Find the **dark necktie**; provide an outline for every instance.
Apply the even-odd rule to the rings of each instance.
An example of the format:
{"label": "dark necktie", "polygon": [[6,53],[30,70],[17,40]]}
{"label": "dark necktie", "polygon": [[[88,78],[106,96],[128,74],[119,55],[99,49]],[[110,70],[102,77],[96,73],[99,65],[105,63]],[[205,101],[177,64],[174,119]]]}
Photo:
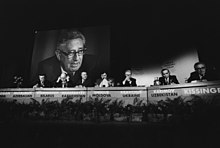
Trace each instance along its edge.
{"label": "dark necktie", "polygon": [[165,81],[166,84],[169,84],[168,78],[166,78]]}

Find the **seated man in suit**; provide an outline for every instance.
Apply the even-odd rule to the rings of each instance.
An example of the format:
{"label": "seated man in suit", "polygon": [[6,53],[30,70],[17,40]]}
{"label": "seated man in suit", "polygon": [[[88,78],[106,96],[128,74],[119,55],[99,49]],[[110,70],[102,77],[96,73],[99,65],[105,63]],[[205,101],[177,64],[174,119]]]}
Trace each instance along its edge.
{"label": "seated man in suit", "polygon": [[104,72],[101,74],[101,78],[97,79],[95,83],[95,87],[109,87],[110,86],[108,77],[106,72]]}
{"label": "seated man in suit", "polygon": [[76,83],[76,87],[93,87],[93,85],[91,79],[88,78],[88,75],[86,71],[82,71],[84,72],[81,72],[81,79]]}
{"label": "seated man in suit", "polygon": [[53,86],[51,82],[46,79],[46,75],[44,74],[39,74],[39,79],[35,85],[34,84],[33,88],[49,88]]}
{"label": "seated man in suit", "polygon": [[159,78],[160,85],[168,85],[175,84],[179,84],[179,83],[175,75],[170,75],[170,71],[167,69],[162,69],[161,72],[162,77]]}
{"label": "seated man in suit", "polygon": [[94,75],[97,74],[96,71],[97,66],[95,65],[97,64],[95,56],[91,55],[85,54],[86,50],[86,40],[83,34],[80,32],[76,30],[62,30],[60,36],[59,36],[55,52],[55,56],[49,58],[39,63],[38,68],[38,73],[45,73],[49,81],[54,82],[56,81],[59,76],[63,73],[69,74],[67,75],[71,78],[68,78],[72,81],[73,87],[80,78],[81,80],[81,72],[86,70],[87,72],[93,74],[90,78]]}
{"label": "seated man in suit", "polygon": [[132,77],[132,73],[131,70],[126,70],[125,73],[125,79],[123,80],[121,85],[125,87],[136,86],[137,86],[136,81],[136,79]]}
{"label": "seated man in suit", "polygon": [[55,87],[60,87],[65,88],[70,87],[74,87],[74,85],[72,81],[71,81],[69,76],[65,73],[62,73],[58,78],[56,82],[55,83]]}
{"label": "seated man in suit", "polygon": [[200,82],[205,81],[211,81],[218,80],[218,77],[216,73],[215,72],[207,71],[207,69],[205,63],[201,62],[198,62],[194,64],[194,67],[195,71],[191,73],[190,72],[190,76],[187,81],[189,83],[197,82],[200,81]]}

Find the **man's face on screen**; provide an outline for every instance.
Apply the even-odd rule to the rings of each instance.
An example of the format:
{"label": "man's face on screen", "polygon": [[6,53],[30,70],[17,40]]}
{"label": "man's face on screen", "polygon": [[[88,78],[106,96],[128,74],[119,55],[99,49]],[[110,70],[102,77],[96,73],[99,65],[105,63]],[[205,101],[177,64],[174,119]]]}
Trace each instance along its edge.
{"label": "man's face on screen", "polygon": [[67,41],[65,47],[61,49],[60,56],[61,65],[65,71],[67,71],[69,73],[75,72],[76,71],[81,67],[83,59],[84,49],[83,42],[82,40],[78,38],[79,39],[75,39]]}

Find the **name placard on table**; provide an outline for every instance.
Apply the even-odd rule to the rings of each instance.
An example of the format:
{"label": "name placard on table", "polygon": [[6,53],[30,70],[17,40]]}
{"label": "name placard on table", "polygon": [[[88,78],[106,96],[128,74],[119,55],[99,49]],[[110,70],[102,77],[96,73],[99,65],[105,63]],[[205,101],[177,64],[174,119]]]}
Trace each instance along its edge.
{"label": "name placard on table", "polygon": [[146,87],[110,87],[108,88],[88,88],[88,98],[99,98],[115,100],[117,99],[118,101],[123,100],[124,104],[125,105],[129,104],[133,104],[134,99],[136,98],[140,100],[142,100],[147,103],[147,96]]}
{"label": "name placard on table", "polygon": [[73,102],[74,101],[78,99],[82,99],[82,101],[86,101],[86,88],[37,88],[35,92],[35,99],[41,102],[44,99],[49,99],[51,101],[56,101],[60,102],[64,99],[67,98],[71,98]]}
{"label": "name placard on table", "polygon": [[146,87],[117,87],[101,88],[97,88],[91,87],[89,88],[38,88],[26,90],[21,88],[17,89],[1,89],[0,92],[0,98],[3,99],[15,99],[19,102],[30,103],[31,99],[32,98],[40,102],[43,100],[56,101],[61,102],[63,99],[68,98],[72,99],[72,101],[79,100],[77,99],[82,99],[82,101],[88,101],[89,99],[93,99],[97,98],[116,100],[114,99],[123,100],[124,104],[133,104],[134,99],[136,98],[143,101],[147,102],[147,96]]}
{"label": "name placard on table", "polygon": [[35,94],[35,90],[32,88],[13,88],[11,89],[8,88],[4,89],[0,89],[0,97],[1,99],[16,100],[19,102],[27,102],[27,103],[31,101],[31,98],[34,98]]}
{"label": "name placard on table", "polygon": [[199,83],[195,83],[179,84],[163,86],[151,87],[148,88],[148,100],[149,102],[153,102],[162,100],[166,100],[167,98],[172,99],[179,97],[181,97],[184,99],[190,99],[195,96],[198,96],[202,98],[203,99],[210,99],[214,97],[219,96],[220,98],[220,83],[218,82],[201,82]]}
{"label": "name placard on table", "polygon": [[118,101],[122,100],[126,106],[128,104],[133,104],[134,99],[142,100],[143,103],[156,102],[162,100],[166,100],[167,98],[172,99],[179,97],[186,99],[190,99],[194,96],[198,96],[205,99],[209,99],[215,97],[220,97],[220,81],[213,81],[215,82],[210,82],[190,83],[170,85],[163,86],[141,87],[113,87],[101,88],[97,87],[81,88],[12,88],[0,89],[0,99],[15,100],[19,102],[29,103],[32,98],[40,102],[44,99],[51,101],[56,101],[61,102],[64,98],[69,98],[73,101],[80,99],[83,101],[87,101],[91,99],[101,98],[104,99],[118,100]]}

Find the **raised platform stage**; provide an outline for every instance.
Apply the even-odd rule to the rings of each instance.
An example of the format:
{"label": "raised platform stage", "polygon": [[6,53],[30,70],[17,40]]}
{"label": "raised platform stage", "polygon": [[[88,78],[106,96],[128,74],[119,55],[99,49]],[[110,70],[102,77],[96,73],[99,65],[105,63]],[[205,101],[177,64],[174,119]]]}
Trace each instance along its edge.
{"label": "raised platform stage", "polygon": [[186,99],[190,98],[195,95],[205,99],[209,98],[218,97],[220,96],[220,81],[215,81],[211,82],[205,82],[193,83],[179,84],[163,86],[141,87],[120,87],[98,88],[94,87],[84,88],[10,88],[0,89],[0,99],[6,99],[10,100],[15,99],[19,102],[29,103],[32,98],[40,102],[44,99],[50,99],[51,102],[56,100],[60,102],[60,101],[68,97],[73,98],[73,101],[82,98],[82,101],[87,101],[90,99],[98,98],[109,99],[113,99],[124,100],[125,105],[128,104],[132,104],[134,99],[137,98],[141,100],[146,103],[149,102],[153,102],[161,100],[164,100],[168,98],[172,99],[176,98],[180,96]]}

